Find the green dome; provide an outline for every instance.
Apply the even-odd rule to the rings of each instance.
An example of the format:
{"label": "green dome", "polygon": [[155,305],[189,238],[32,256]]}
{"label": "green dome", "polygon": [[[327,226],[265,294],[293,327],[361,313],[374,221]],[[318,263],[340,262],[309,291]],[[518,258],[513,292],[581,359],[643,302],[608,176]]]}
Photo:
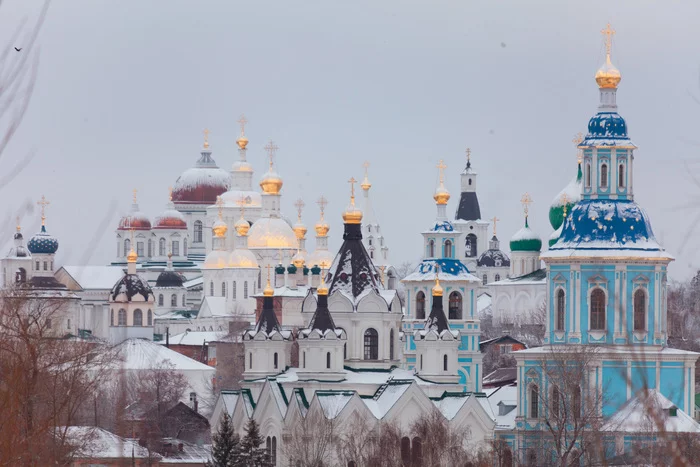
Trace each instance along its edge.
{"label": "green dome", "polygon": [[541,251],[542,245],[542,241],[536,233],[530,229],[526,217],[525,226],[518,231],[511,239],[510,244],[510,248],[511,252],[520,251],[528,251],[537,252]]}
{"label": "green dome", "polygon": [[557,194],[553,201],[549,211],[549,219],[553,229],[556,230],[563,224],[564,216],[564,205],[562,202],[563,195],[566,195],[567,200],[566,207],[567,212],[571,212],[572,207],[581,199],[581,191],[582,171],[580,163],[578,166],[577,176],[561,191]]}
{"label": "green dome", "polygon": [[[549,248],[553,245],[558,241],[560,236],[562,232],[562,226],[561,226],[551,234],[548,242]],[[563,212],[562,214],[562,225],[563,223]]]}

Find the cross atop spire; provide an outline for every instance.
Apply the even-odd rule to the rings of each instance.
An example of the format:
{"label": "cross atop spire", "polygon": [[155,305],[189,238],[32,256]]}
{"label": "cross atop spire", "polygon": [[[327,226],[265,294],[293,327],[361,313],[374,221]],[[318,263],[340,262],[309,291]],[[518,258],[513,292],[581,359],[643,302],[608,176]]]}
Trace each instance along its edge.
{"label": "cross atop spire", "polygon": [[436,167],[439,169],[439,178],[440,184],[443,184],[444,182],[444,170],[447,166],[444,163],[442,159],[441,159]]}
{"label": "cross atop spire", "polygon": [[270,170],[272,170],[273,164],[273,159],[275,155],[276,151],[280,148],[271,140],[269,142],[264,148],[268,153],[269,159]]}
{"label": "cross atop spire", "polygon": [[320,209],[321,219],[324,219],[325,209],[328,203],[327,199],[326,199],[322,194],[317,201],[317,205],[318,205]]}
{"label": "cross atop spire", "polygon": [[204,143],[203,145],[204,149],[208,149],[209,147],[209,138],[210,130],[206,128],[203,130],[204,138]]}
{"label": "cross atop spire", "polygon": [[351,177],[348,181],[351,187],[351,204],[354,205],[355,195],[354,188],[354,184],[358,181],[353,178],[355,177]]}
{"label": "cross atop spire", "polygon": [[495,216],[491,219],[490,219],[493,223],[493,235],[496,236],[497,232],[497,222],[501,220]]}
{"label": "cross atop spire", "polygon": [[36,203],[40,206],[41,212],[42,227],[43,225],[44,227],[46,218],[45,213],[45,207],[51,203],[46,199],[44,195],[42,195],[41,200]]}
{"label": "cross atop spire", "polygon": [[570,200],[566,193],[562,193],[561,197],[560,198],[563,208],[563,213],[564,219],[566,219],[567,213],[567,206]]}
{"label": "cross atop spire", "polygon": [[601,30],[601,32],[605,38],[606,57],[609,61],[611,54],[612,36],[617,32],[611,28],[610,23],[608,23],[605,29]]}
{"label": "cross atop spire", "polygon": [[531,196],[527,192],[522,195],[522,196],[520,201],[523,207],[524,213],[526,218],[528,217],[529,211],[529,205],[533,203],[533,200]]}
{"label": "cross atop spire", "polygon": [[301,218],[303,209],[305,205],[304,201],[300,198],[294,203],[294,205],[297,209],[298,217],[298,221],[301,222]]}
{"label": "cross atop spire", "polygon": [[577,149],[577,158],[579,165],[582,161],[582,152],[580,148],[578,148],[578,146],[583,140],[583,134],[584,133],[580,132],[575,135],[575,136],[572,140],[572,141]]}
{"label": "cross atop spire", "polygon": [[246,198],[247,197],[241,196],[236,200],[236,205],[238,205],[240,209],[241,218],[243,219],[244,217],[245,205],[249,203],[248,202]]}
{"label": "cross atop spire", "polygon": [[138,189],[134,188],[132,191],[132,194],[133,204],[137,204],[137,195]]}
{"label": "cross atop spire", "polygon": [[245,133],[245,126],[248,122],[248,121],[244,114],[242,114],[238,121],[239,125],[240,124],[241,131],[241,135],[242,137]]}
{"label": "cross atop spire", "polygon": [[172,186],[170,186],[168,187],[169,197],[169,201],[172,201],[172,194],[173,190]]}

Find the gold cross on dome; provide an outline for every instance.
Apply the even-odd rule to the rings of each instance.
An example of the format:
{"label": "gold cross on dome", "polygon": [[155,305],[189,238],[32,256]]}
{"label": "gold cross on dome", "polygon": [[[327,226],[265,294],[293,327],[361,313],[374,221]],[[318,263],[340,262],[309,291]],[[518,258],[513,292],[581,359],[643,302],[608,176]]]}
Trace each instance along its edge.
{"label": "gold cross on dome", "polygon": [[205,149],[208,148],[209,148],[209,138],[210,130],[206,128],[203,130],[204,138],[204,143],[203,145]]}
{"label": "gold cross on dome", "polygon": [[436,167],[439,169],[439,178],[441,185],[444,181],[444,170],[447,166],[444,163],[442,159],[441,159]]}
{"label": "gold cross on dome", "polygon": [[244,219],[245,205],[248,204],[246,197],[242,196],[241,196],[236,200],[236,204],[239,206],[240,210],[241,218]]}
{"label": "gold cross on dome", "polygon": [[248,122],[248,121],[244,114],[242,114],[238,121],[238,122],[240,125],[241,132],[241,136],[244,136],[245,126]]}
{"label": "gold cross on dome", "polygon": [[563,193],[560,198],[563,208],[563,213],[564,219],[566,218],[567,214],[567,206],[570,200],[566,194],[567,193]]}
{"label": "gold cross on dome", "polygon": [[305,205],[304,201],[300,198],[294,203],[294,205],[297,209],[298,215],[298,220],[301,221],[302,211],[305,206]]}
{"label": "gold cross on dome", "polygon": [[271,139],[268,144],[263,148],[268,152],[270,169],[272,169],[273,165],[273,159],[275,155],[276,152],[279,148]]}
{"label": "gold cross on dome", "polygon": [[351,186],[351,201],[354,205],[354,185],[357,181],[353,178],[355,177],[351,177],[348,181],[348,182]]}
{"label": "gold cross on dome", "polygon": [[605,29],[601,30],[601,32],[605,37],[606,54],[608,58],[610,57],[611,53],[611,49],[612,37],[616,32],[616,31],[612,29],[609,23],[608,23]]}
{"label": "gold cross on dome", "polygon": [[45,207],[51,203],[46,199],[44,195],[42,195],[41,200],[36,203],[40,206],[41,212],[42,225],[46,224],[45,223],[46,216],[45,215]]}
{"label": "gold cross on dome", "polygon": [[497,222],[501,220],[495,216],[491,219],[490,219],[493,223],[493,235],[496,236],[497,228]]}
{"label": "gold cross on dome", "polygon": [[524,212],[526,217],[528,216],[529,210],[529,205],[532,204],[533,200],[531,196],[527,192],[522,195],[520,202],[523,206]]}
{"label": "gold cross on dome", "polygon": [[216,205],[218,208],[218,216],[221,221],[222,219],[224,203],[224,202],[221,196],[217,196]]}
{"label": "gold cross on dome", "polygon": [[579,132],[575,136],[572,140],[572,141],[577,149],[577,159],[580,164],[582,160],[582,158],[581,150],[578,146],[583,140],[583,133]]}
{"label": "gold cross on dome", "polygon": [[328,202],[326,198],[325,198],[322,194],[317,201],[318,207],[319,205],[321,215],[321,219],[323,219],[324,218],[325,208],[327,206]]}

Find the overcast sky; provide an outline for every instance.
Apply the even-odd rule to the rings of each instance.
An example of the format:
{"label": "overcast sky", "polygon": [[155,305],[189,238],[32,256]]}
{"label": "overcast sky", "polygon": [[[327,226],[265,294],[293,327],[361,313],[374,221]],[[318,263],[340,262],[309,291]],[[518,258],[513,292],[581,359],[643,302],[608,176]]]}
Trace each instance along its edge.
{"label": "overcast sky", "polygon": [[[348,179],[362,177],[362,162],[369,160],[374,205],[394,263],[419,260],[423,244],[419,232],[431,225],[436,213],[433,198],[439,158],[448,164],[446,183],[453,196],[447,210],[453,217],[459,197],[459,175],[465,163],[465,147],[471,148],[483,218],[499,216],[498,235],[506,250],[509,238],[523,224],[520,196],[527,191],[532,195],[531,225],[546,242],[551,232],[547,217],[550,202],[575,174],[576,152],[571,141],[597,109],[598,91],[593,76],[605,57],[600,30],[610,21],[615,31],[613,61],[623,75],[618,94],[619,113],[625,118],[636,150],[635,199],[648,211],[657,237],[677,259],[670,272],[683,279],[700,266],[699,227],[691,228],[700,211],[700,187],[690,176],[700,177],[700,86],[700,2],[602,1],[575,2],[549,1],[296,1],[54,0],[40,36],[40,70],[29,112],[0,164],[3,173],[32,150],[37,154],[26,169],[0,190],[4,217],[45,193],[50,202],[47,226],[60,239],[59,264],[105,264],[115,255],[114,232],[119,216],[130,209],[131,189],[138,188],[141,209],[153,217],[165,207],[168,186],[199,157],[203,128],[209,128],[214,159],[227,170],[236,158],[237,119],[242,112],[248,117],[249,158],[259,178],[265,167],[264,145],[270,137],[279,145],[277,167],[284,180],[283,211],[294,219],[293,202],[300,196],[308,203],[303,219],[311,227],[319,217],[315,201],[321,194],[327,196],[332,251],[342,243],[341,212],[348,200]],[[40,0],[5,0],[0,9],[0,39],[24,17],[33,18]],[[28,235],[38,228],[38,213],[23,222]]]}

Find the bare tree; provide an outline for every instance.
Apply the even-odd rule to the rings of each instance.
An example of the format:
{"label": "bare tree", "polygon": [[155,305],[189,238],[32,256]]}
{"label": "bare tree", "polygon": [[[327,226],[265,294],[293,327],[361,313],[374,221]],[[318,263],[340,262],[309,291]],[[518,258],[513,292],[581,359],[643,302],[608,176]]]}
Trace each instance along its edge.
{"label": "bare tree", "polygon": [[283,452],[291,465],[302,467],[322,467],[326,465],[333,465],[336,449],[334,445],[338,442],[339,430],[336,418],[328,418],[319,410],[308,412],[296,426],[292,435],[285,440]]}

